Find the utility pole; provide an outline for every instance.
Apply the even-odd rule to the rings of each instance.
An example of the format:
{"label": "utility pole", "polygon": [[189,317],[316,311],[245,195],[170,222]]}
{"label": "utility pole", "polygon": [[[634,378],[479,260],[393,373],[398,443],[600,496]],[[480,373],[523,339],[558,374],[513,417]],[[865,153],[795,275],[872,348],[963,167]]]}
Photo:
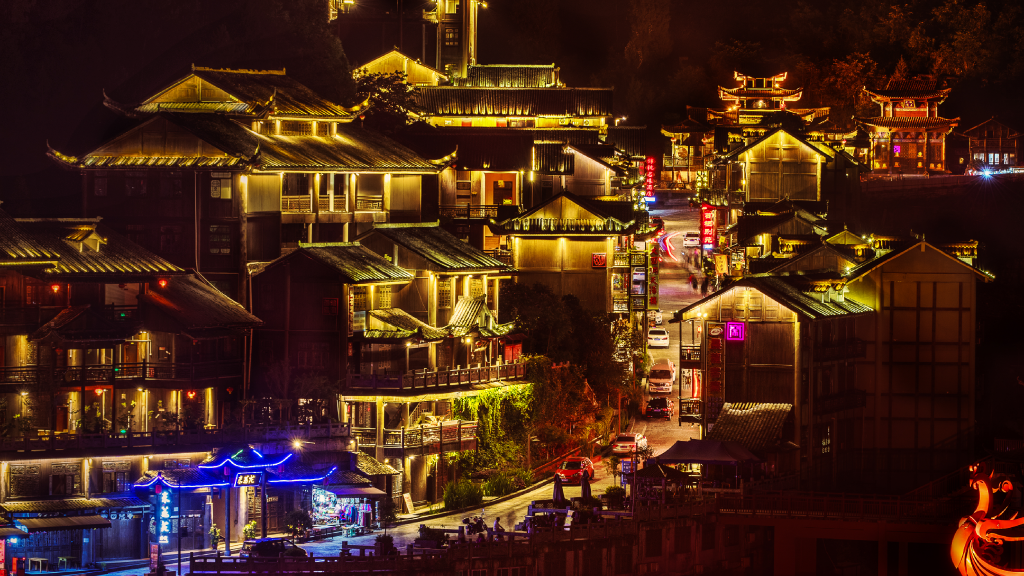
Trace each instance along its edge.
{"label": "utility pole", "polygon": [[268,522],[267,503],[266,480],[267,474],[265,470],[261,476],[260,487],[261,485],[261,538],[267,538],[267,526]]}
{"label": "utility pole", "polygon": [[181,478],[179,474],[177,481],[178,503],[178,512],[177,516],[178,520],[177,555],[177,573],[181,575],[181,551],[182,547],[181,542],[183,534],[183,530],[182,523],[183,513],[181,489]]}

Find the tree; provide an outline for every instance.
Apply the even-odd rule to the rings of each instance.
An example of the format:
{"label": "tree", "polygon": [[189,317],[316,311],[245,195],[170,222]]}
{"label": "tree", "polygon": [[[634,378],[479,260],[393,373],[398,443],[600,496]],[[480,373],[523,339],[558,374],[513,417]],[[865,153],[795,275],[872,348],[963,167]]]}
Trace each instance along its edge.
{"label": "tree", "polygon": [[669,27],[671,19],[670,4],[668,0],[630,0],[630,25],[631,33],[630,38],[625,47],[625,56],[628,63],[635,69],[639,69],[646,63],[651,63],[664,57],[672,51],[672,38]]}
{"label": "tree", "polygon": [[369,102],[370,107],[366,114],[366,125],[386,133],[394,133],[409,123],[409,113],[416,110],[415,96],[418,90],[407,83],[407,76],[403,71],[389,73],[362,73],[356,81],[356,93],[359,98]]}
{"label": "tree", "polygon": [[390,498],[380,504],[379,511],[379,521],[384,530],[384,534],[386,537],[388,528],[398,520],[398,509],[397,504]]}
{"label": "tree", "polygon": [[286,516],[285,523],[293,537],[298,536],[313,528],[313,523],[312,519],[308,511],[303,509],[297,509],[290,512]]}

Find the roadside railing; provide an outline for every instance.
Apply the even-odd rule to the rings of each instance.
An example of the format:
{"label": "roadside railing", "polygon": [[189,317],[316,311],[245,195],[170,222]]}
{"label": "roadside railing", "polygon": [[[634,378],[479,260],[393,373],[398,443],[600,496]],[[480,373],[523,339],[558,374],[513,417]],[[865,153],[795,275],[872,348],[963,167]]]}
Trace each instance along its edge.
{"label": "roadside railing", "polygon": [[172,363],[156,362],[122,363],[88,366],[14,366],[0,367],[0,384],[16,384],[46,382],[63,382],[69,384],[85,382],[110,382],[144,380],[167,380],[190,381],[231,377],[241,377],[243,373],[243,364],[241,360],[230,360],[201,363]]}
{"label": "roadside railing", "polygon": [[[477,429],[478,425],[476,421],[450,421],[435,425],[424,425],[400,429],[384,429],[382,435],[379,439],[381,448],[404,449],[409,455],[422,454],[439,454],[443,452],[455,452],[475,449]],[[374,447],[378,445],[377,429],[372,428],[351,428],[351,434],[360,447]]]}

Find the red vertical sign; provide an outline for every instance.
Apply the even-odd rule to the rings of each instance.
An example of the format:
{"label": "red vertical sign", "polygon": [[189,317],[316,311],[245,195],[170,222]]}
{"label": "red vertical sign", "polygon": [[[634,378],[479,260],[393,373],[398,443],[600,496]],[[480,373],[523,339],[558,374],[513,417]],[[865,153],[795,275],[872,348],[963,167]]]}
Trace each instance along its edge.
{"label": "red vertical sign", "polygon": [[716,236],[716,214],[715,208],[705,203],[701,205],[701,224],[700,228],[701,236],[701,245],[708,246],[714,247]]}
{"label": "red vertical sign", "polygon": [[655,197],[656,160],[654,157],[648,156],[645,162],[645,199],[648,201],[653,201]]}

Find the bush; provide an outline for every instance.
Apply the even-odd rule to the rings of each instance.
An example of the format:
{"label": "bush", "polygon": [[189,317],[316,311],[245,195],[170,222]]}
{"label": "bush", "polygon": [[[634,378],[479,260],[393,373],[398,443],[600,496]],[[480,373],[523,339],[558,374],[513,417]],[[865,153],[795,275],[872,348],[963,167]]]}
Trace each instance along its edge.
{"label": "bush", "polygon": [[313,528],[313,522],[308,511],[301,509],[297,509],[288,513],[285,519],[285,523],[293,537],[306,532]]}
{"label": "bush", "polygon": [[446,510],[456,510],[467,507],[475,506],[483,502],[483,490],[478,486],[467,480],[451,481],[445,485],[443,493],[444,506]]}
{"label": "bush", "polygon": [[496,472],[489,477],[482,487],[486,495],[498,497],[504,496],[525,488],[527,486],[532,483],[532,472],[524,469],[517,469],[513,470],[504,470]]}
{"label": "bush", "polygon": [[394,545],[394,541],[393,536],[382,534],[375,537],[375,544],[381,555],[388,555],[395,554],[397,551]]}
{"label": "bush", "polygon": [[621,486],[610,486],[605,488],[604,495],[609,499],[618,499],[626,497],[626,489]]}

